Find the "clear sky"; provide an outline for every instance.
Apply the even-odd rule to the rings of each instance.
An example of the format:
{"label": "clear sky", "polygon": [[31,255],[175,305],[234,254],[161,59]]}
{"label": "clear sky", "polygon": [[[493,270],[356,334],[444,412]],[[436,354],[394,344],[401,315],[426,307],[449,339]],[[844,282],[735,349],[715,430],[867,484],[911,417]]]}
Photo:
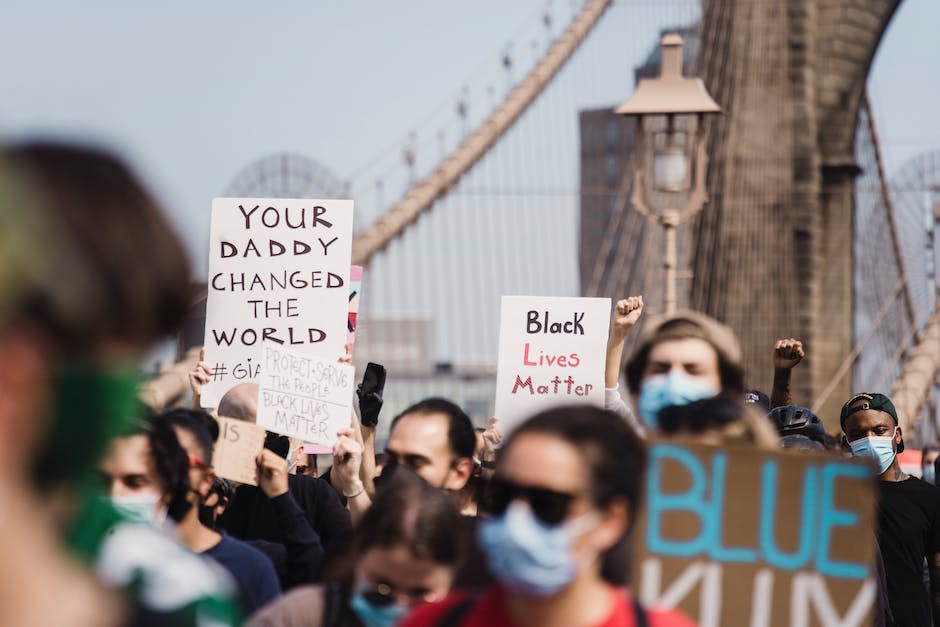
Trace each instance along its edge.
{"label": "clear sky", "polygon": [[[197,269],[204,269],[210,198],[221,193],[243,167],[268,153],[294,151],[316,158],[343,180],[353,179],[354,188],[366,186],[362,167],[380,155],[397,160],[411,130],[431,127],[435,115],[454,125],[454,105],[463,84],[481,93],[488,84],[501,94],[506,85],[499,59],[511,40],[515,57],[527,56],[547,5],[552,7],[555,33],[573,9],[574,2],[535,0],[477,0],[470,2],[431,0],[359,0],[352,2],[285,0],[265,3],[229,0],[124,2],[117,0],[5,0],[0,7],[0,133],[5,139],[37,134],[78,136],[109,144],[128,156],[170,209],[193,254]],[[920,151],[940,146],[940,38],[934,33],[940,21],[940,1],[904,0],[876,59],[870,84],[889,172]],[[649,23],[648,34],[630,48],[637,55],[657,41],[655,28],[672,15],[658,6],[671,5],[689,13],[694,3],[623,0],[611,11],[625,13],[632,22]],[[629,94],[628,69],[639,59],[599,58],[597,72],[620,98]],[[474,111],[485,109],[479,96]],[[381,200],[390,202],[395,194],[390,191]]]}

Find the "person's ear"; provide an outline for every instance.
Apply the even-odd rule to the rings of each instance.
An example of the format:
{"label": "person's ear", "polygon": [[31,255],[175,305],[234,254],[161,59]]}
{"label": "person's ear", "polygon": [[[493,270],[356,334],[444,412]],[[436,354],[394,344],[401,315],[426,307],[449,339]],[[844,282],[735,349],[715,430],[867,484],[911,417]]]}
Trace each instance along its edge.
{"label": "person's ear", "polygon": [[597,552],[603,553],[618,543],[630,527],[632,512],[628,502],[625,498],[619,498],[612,501],[603,511],[601,522],[590,535],[590,543]]}
{"label": "person's ear", "polygon": [[903,452],[904,448],[904,445],[902,429],[900,426],[896,426],[894,442],[895,441],[897,453]]}
{"label": "person's ear", "polygon": [[447,490],[452,491],[459,491],[466,485],[473,473],[473,463],[472,458],[463,457],[456,460],[448,473],[448,476],[443,487]]}
{"label": "person's ear", "polygon": [[210,493],[215,480],[215,475],[214,470],[208,469],[203,473],[203,477],[200,481],[197,487],[197,492],[202,499],[206,499]]}
{"label": "person's ear", "polygon": [[29,471],[30,460],[35,452],[35,448],[45,432],[50,426],[47,422],[48,407],[46,403],[50,396],[48,389],[50,380],[47,360],[43,355],[38,337],[28,331],[21,330],[0,333],[0,360],[5,366],[0,368],[0,471],[7,477],[13,477]]}

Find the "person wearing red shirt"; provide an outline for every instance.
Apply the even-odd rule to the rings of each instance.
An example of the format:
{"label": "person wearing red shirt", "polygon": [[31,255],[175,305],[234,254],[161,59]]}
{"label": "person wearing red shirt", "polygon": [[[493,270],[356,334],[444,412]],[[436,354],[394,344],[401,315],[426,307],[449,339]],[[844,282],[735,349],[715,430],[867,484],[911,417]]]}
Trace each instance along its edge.
{"label": "person wearing red shirt", "polygon": [[501,452],[485,508],[492,516],[479,524],[478,540],[497,583],[480,596],[458,592],[437,603],[423,606],[401,624],[405,627],[499,627],[686,627],[694,624],[678,612],[643,609],[626,590],[606,582],[601,573],[605,557],[629,531],[640,500],[646,457],[644,445],[624,421],[609,411],[587,406],[553,408],[530,418],[512,432]]}

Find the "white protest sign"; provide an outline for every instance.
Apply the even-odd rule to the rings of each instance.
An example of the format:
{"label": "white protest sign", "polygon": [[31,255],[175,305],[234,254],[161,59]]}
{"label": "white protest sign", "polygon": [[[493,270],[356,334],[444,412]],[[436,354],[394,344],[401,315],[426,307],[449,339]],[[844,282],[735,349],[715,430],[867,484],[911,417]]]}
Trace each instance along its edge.
{"label": "white protest sign", "polygon": [[213,451],[213,467],[216,474],[221,477],[248,484],[256,485],[256,458],[263,450],[266,434],[265,429],[249,422],[220,416],[218,419],[220,434]]}
{"label": "white protest sign", "polygon": [[354,381],[354,367],[334,360],[322,360],[277,344],[265,343],[263,347],[262,370],[258,403],[257,424],[268,430],[316,444],[331,446],[336,442],[338,430],[350,427]]}
{"label": "white protest sign", "polygon": [[604,406],[604,374],[611,302],[608,298],[583,298],[502,296],[495,412],[505,430],[509,430],[530,415],[553,405],[576,403],[587,403]]}
{"label": "white protest sign", "polygon": [[239,383],[258,380],[262,358],[261,345],[263,341],[300,350],[306,354],[335,359],[343,355],[347,332],[350,263],[353,221],[353,201],[347,200],[215,198],[212,205],[212,213],[205,335],[206,358],[211,370],[211,381],[202,388],[201,400],[203,407],[216,407],[221,396],[230,388]]}

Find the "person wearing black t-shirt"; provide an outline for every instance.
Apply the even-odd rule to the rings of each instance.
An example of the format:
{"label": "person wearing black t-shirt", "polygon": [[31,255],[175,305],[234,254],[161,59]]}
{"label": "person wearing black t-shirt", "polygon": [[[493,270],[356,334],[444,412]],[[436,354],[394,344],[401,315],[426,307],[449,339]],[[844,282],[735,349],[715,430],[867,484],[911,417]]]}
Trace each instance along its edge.
{"label": "person wearing black t-shirt", "polygon": [[[877,393],[855,395],[843,406],[840,417],[845,443],[850,447],[854,456],[870,458],[874,462],[879,480],[878,523],[877,538],[884,564],[889,610],[894,624],[900,626],[919,626],[940,625],[940,489],[902,471],[896,455],[905,449],[895,407],[888,397]],[[930,586],[925,586],[923,575],[925,560],[928,568]]]}

